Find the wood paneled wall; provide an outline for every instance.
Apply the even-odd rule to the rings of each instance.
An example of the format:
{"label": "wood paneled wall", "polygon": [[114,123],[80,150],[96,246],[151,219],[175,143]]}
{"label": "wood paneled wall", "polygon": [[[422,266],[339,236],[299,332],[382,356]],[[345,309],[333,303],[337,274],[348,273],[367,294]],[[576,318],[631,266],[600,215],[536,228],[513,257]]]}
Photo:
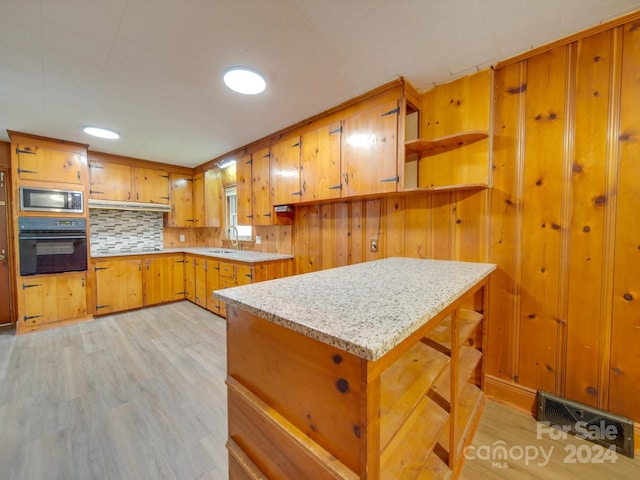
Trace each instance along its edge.
{"label": "wood paneled wall", "polygon": [[499,265],[491,286],[492,323],[489,332],[488,373],[518,385],[559,394],[570,399],[640,420],[640,356],[637,352],[640,336],[640,212],[635,203],[640,187],[640,22],[634,22],[581,39],[495,71],[493,177],[491,212],[490,260]]}
{"label": "wood paneled wall", "polygon": [[[293,252],[296,264],[296,273],[304,273],[395,256],[471,261],[486,261],[485,249],[487,233],[485,226],[488,192],[476,193],[463,192],[451,193],[416,193],[356,201],[296,207],[293,240]],[[377,239],[378,251],[373,253],[369,247],[372,239]]]}

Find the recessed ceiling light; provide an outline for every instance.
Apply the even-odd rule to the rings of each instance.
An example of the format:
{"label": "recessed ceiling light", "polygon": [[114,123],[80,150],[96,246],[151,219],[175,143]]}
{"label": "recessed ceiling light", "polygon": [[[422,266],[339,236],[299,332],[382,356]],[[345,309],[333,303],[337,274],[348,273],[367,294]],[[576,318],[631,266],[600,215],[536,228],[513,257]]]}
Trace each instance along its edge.
{"label": "recessed ceiling light", "polygon": [[229,88],[239,93],[250,95],[262,93],[266,87],[266,82],[264,76],[259,72],[254,69],[247,67],[241,67],[237,66],[226,69],[224,73],[224,82]]}
{"label": "recessed ceiling light", "polygon": [[116,132],[111,130],[106,129],[97,127],[85,127],[84,132],[90,135],[101,138],[106,139],[119,139],[120,135]]}

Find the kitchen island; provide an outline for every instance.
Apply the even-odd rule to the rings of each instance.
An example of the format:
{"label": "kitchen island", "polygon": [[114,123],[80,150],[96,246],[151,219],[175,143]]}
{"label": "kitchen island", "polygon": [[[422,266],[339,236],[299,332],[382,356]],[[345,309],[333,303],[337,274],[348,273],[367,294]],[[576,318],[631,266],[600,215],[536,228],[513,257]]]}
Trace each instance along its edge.
{"label": "kitchen island", "polygon": [[227,303],[228,408],[229,422],[228,442],[230,478],[447,478],[459,474],[463,459],[462,450],[471,440],[483,406],[482,375],[483,324],[487,316],[488,277],[496,266],[488,264],[397,258],[381,260],[217,291],[215,295]]}

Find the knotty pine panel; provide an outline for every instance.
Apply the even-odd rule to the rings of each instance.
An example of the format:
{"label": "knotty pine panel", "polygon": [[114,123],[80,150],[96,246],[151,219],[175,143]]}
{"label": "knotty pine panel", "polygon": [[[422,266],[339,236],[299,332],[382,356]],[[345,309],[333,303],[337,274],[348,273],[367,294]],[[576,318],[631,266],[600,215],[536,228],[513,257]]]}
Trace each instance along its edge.
{"label": "knotty pine panel", "polygon": [[565,111],[568,46],[559,48],[528,60],[526,110],[526,135],[524,147],[525,162],[524,177],[522,233],[522,291],[520,317],[519,381],[524,385],[549,391],[556,391],[557,355],[559,328],[559,296],[561,269],[561,242],[563,225],[562,216]]}
{"label": "knotty pine panel", "polygon": [[[296,206],[293,229],[296,273],[303,273],[350,264],[396,256],[471,261],[486,261],[485,248],[488,234],[486,226],[487,192],[453,194],[449,192],[435,193],[422,192],[358,201],[332,203],[324,205]],[[370,252],[370,239],[378,236],[378,252]]]}
{"label": "knotty pine panel", "polygon": [[609,401],[609,410],[640,421],[640,355],[638,347],[640,340],[640,213],[637,202],[640,189],[640,103],[640,20],[624,26],[623,40],[619,137],[619,169],[618,173],[616,229],[612,308],[611,367]]}
{"label": "knotty pine panel", "polygon": [[575,95],[574,148],[573,163],[571,167],[571,183],[566,187],[571,189],[571,211],[568,282],[566,348],[565,393],[567,398],[592,406],[597,406],[601,345],[599,333],[603,322],[602,298],[603,284],[603,252],[605,228],[608,114],[609,108],[611,57],[611,32],[607,31],[584,39],[577,43]]}
{"label": "knotty pine panel", "polygon": [[498,265],[490,280],[490,302],[491,319],[487,327],[486,371],[495,376],[513,380],[517,375],[519,311],[519,288],[520,238],[518,224],[521,219],[522,198],[521,185],[523,162],[524,103],[526,99],[526,62],[519,62],[496,71],[494,79],[493,149],[491,212],[490,260]]}

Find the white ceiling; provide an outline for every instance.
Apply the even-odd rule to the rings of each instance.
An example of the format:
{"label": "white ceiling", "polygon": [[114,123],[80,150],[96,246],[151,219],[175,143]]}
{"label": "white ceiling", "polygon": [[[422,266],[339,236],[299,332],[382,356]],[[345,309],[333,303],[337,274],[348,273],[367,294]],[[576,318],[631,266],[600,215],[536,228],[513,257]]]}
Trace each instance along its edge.
{"label": "white ceiling", "polygon": [[[481,69],[501,60],[640,8],[639,0],[95,0],[0,0],[0,140],[8,140],[6,129],[90,144],[92,150],[193,167],[404,75],[419,91]],[[240,64],[260,69],[268,78],[268,90],[260,96],[245,97],[225,89],[220,76],[224,68]],[[98,140],[81,132],[85,124],[113,128],[122,134],[119,141]]]}

